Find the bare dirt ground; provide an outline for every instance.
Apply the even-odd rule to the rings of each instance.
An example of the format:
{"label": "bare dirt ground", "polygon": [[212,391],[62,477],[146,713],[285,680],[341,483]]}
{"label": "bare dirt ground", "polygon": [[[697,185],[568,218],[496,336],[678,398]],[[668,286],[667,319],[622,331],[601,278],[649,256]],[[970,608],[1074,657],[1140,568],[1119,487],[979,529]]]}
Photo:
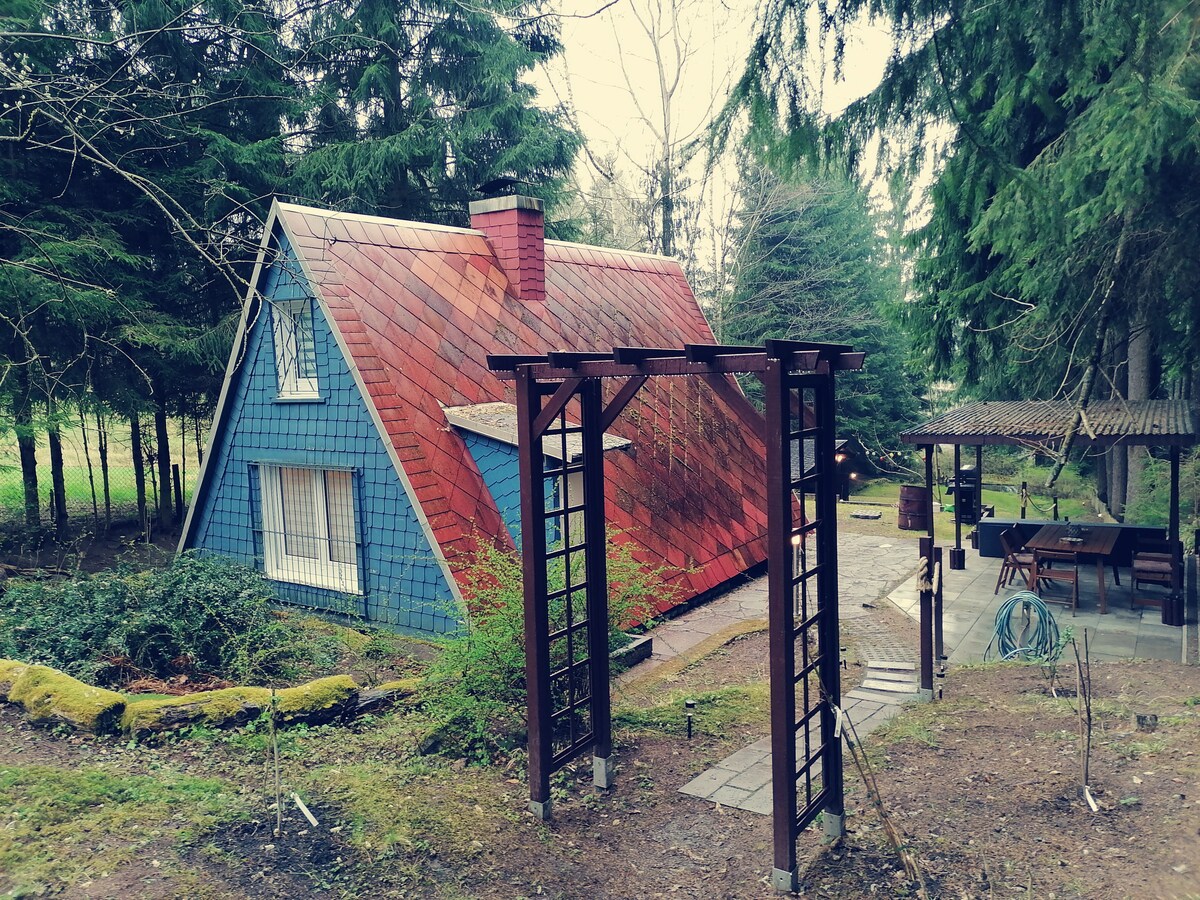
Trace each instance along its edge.
{"label": "bare dirt ground", "polygon": [[[742,637],[681,674],[649,706],[619,712],[617,788],[605,796],[592,793],[587,761],[555,778],[555,821],[539,824],[524,811],[525,781],[520,755],[484,768],[414,753],[419,734],[401,711],[343,728],[301,730],[285,735],[281,765],[285,791],[298,790],[321,823],[314,828],[287,802],[284,835],[274,838],[270,770],[262,734],[198,734],[153,746],[59,735],[29,726],[10,709],[0,710],[0,892],[57,894],[68,897],[358,897],[754,898],[775,896],[764,879],[771,865],[769,818],[680,795],[677,788],[728,753],[767,733],[763,684],[765,635]],[[1200,896],[1200,669],[1158,664],[1096,664],[1091,784],[1100,810],[1093,813],[1080,798],[1078,720],[1072,699],[1054,699],[1038,667],[985,667],[952,671],[943,702],[913,708],[867,743],[884,803],[917,856],[930,897],[1181,898]],[[856,774],[847,775],[847,840],[824,849],[815,830],[802,837],[803,897],[914,897]],[[37,786],[23,790],[13,780],[31,772],[69,778],[96,771],[120,779],[201,779],[220,787],[212,810],[201,814],[189,788],[156,807],[142,782],[121,787],[99,804],[30,832],[20,830],[41,808]],[[692,741],[683,736],[682,696],[706,696]],[[1158,715],[1155,731],[1136,730],[1134,713]]]}

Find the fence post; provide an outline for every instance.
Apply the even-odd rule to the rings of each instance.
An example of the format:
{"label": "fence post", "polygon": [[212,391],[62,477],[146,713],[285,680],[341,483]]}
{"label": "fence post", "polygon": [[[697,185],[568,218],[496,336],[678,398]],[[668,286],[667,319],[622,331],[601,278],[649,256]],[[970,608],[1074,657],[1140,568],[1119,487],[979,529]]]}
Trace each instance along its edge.
{"label": "fence post", "polygon": [[1026,480],[1021,482],[1021,494],[1020,517],[1022,520],[1026,519],[1027,510],[1028,488]]}
{"label": "fence post", "polygon": [[920,541],[920,552],[922,563],[919,579],[919,641],[920,661],[919,665],[920,687],[919,696],[922,701],[933,700],[933,657],[934,653],[933,638],[933,537],[922,537]]}
{"label": "fence post", "polygon": [[1053,495],[1053,520],[1058,522],[1059,518],[1059,499],[1057,495]]}

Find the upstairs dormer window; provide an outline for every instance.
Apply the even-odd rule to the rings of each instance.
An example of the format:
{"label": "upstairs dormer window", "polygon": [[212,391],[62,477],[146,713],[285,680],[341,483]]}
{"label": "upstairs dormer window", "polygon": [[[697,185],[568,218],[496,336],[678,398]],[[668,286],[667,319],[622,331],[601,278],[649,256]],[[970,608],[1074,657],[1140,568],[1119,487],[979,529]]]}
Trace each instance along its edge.
{"label": "upstairs dormer window", "polygon": [[280,399],[309,399],[319,397],[317,380],[316,351],[311,300],[274,302],[271,307],[278,392]]}

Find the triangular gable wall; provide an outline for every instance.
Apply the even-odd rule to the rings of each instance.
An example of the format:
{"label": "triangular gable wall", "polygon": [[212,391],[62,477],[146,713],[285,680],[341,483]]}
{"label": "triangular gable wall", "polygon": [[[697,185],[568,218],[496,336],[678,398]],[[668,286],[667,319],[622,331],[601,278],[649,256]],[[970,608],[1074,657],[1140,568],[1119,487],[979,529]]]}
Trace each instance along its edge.
{"label": "triangular gable wall", "polygon": [[[262,551],[256,464],[265,463],[354,470],[362,596],[343,596],[323,589],[277,583],[282,596],[307,606],[363,614],[370,620],[428,632],[445,632],[457,629],[462,615],[443,563],[435,556],[424,525],[395,466],[391,449],[381,438],[373,416],[319,301],[313,304],[320,402],[279,402],[268,308],[250,299],[240,359],[230,370],[229,380],[208,449],[202,483],[183,540],[183,546],[220,554],[260,568]],[[285,237],[277,233],[279,261],[262,267],[258,287],[265,298],[284,300],[312,297]]]}

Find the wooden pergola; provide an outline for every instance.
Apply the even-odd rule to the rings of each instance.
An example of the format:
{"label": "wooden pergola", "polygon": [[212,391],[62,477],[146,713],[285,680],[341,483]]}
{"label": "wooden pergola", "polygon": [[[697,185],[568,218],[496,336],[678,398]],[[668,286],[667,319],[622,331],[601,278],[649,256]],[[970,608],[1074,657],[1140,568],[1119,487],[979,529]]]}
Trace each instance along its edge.
{"label": "wooden pergola", "polygon": [[[1180,448],[1196,444],[1195,429],[1187,400],[1137,400],[1092,400],[1082,412],[1070,401],[980,401],[969,403],[902,432],[902,442],[924,447],[926,485],[929,505],[928,532],[933,537],[933,447],[938,444],[953,444],[955,473],[960,467],[962,445],[976,447],[977,491],[982,489],[982,446],[988,444],[1016,445],[1044,450],[1058,449],[1080,413],[1075,443],[1087,446],[1148,446],[1169,448],[1170,466],[1170,504],[1168,536],[1175,553],[1176,578],[1171,600],[1163,603],[1162,623],[1180,626],[1184,624],[1183,590],[1178,576],[1182,571],[1180,552],[1179,492]],[[964,556],[961,540],[961,521],[957,515],[955,547],[951,552],[951,568],[962,568]]]}

